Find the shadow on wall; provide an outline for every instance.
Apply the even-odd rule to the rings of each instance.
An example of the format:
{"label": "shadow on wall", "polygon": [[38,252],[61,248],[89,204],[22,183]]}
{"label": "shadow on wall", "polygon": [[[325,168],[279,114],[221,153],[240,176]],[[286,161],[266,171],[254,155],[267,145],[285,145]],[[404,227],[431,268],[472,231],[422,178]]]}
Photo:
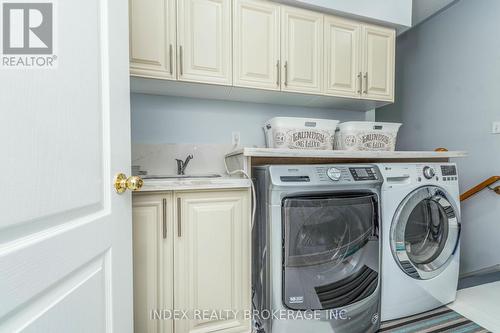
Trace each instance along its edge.
{"label": "shadow on wall", "polygon": [[240,132],[242,145],[264,147],[265,143],[262,127],[268,119],[278,116],[304,117],[330,119],[337,119],[342,121],[357,120],[365,120],[365,112],[351,111],[264,104],[199,99],[139,94],[131,94],[132,120],[132,142],[153,144],[168,143],[185,143],[231,144],[232,132]]}
{"label": "shadow on wall", "polygon": [[[405,123],[400,132],[398,148],[402,150],[427,150],[442,146],[452,150],[468,150],[469,157],[458,160],[462,192],[472,187],[493,175],[500,175],[500,135],[491,134],[492,121],[500,121],[500,108],[498,104],[500,67],[500,43],[492,42],[491,31],[500,31],[498,16],[500,12],[500,0],[462,0],[399,38],[397,45],[396,104],[376,110],[376,120],[381,121],[400,121]],[[500,253],[497,249],[500,232],[500,197],[491,191],[484,191],[462,204],[462,250],[461,273],[469,273],[500,264]]]}

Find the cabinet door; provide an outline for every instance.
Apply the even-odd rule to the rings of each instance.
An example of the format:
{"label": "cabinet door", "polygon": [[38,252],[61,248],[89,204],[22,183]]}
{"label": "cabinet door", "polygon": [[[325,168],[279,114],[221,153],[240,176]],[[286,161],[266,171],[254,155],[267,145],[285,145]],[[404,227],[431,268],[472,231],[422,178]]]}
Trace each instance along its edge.
{"label": "cabinet door", "polygon": [[173,333],[173,321],[155,317],[154,310],[158,310],[160,315],[162,309],[173,309],[173,226],[172,222],[173,216],[172,195],[152,195],[134,194],[133,201],[133,264],[134,316],[134,332],[160,333]]}
{"label": "cabinet door", "polygon": [[176,58],[175,60],[176,39],[175,0],[130,0],[130,71],[131,75],[147,77],[151,77],[167,79],[176,79]]}
{"label": "cabinet door", "polygon": [[232,72],[231,9],[231,0],[178,0],[178,52],[179,72],[178,79],[182,81],[198,82],[228,85],[232,85]]}
{"label": "cabinet door", "polygon": [[233,84],[237,86],[275,90],[280,90],[279,73],[280,50],[279,19],[279,6],[268,1],[254,0],[235,0],[233,6],[233,50],[234,54],[233,59]]}
{"label": "cabinet door", "polygon": [[361,25],[356,22],[332,16],[325,16],[325,60],[324,64],[325,76],[325,93],[330,95],[359,98],[361,95],[361,49],[360,45],[361,29]]}
{"label": "cabinet door", "polygon": [[323,48],[323,14],[306,10],[290,7],[282,6],[281,15],[282,20],[281,41],[281,52],[283,68],[282,71],[282,90],[306,93],[314,93],[319,94],[322,92]]}
{"label": "cabinet door", "polygon": [[376,26],[367,25],[363,27],[363,59],[364,64],[363,77],[363,97],[366,99],[375,100],[394,101],[394,84],[395,62],[395,30]]}
{"label": "cabinet door", "polygon": [[237,317],[230,316],[219,320],[200,317],[187,320],[176,321],[176,333],[239,332],[251,332],[251,322],[243,318],[243,311],[251,310],[250,299],[251,294],[250,279],[250,215],[248,190],[229,191],[187,193],[177,194],[176,217],[178,219],[175,227],[176,240],[174,245],[175,259],[174,279],[175,287],[175,308],[191,311],[198,310],[230,310],[239,311]]}

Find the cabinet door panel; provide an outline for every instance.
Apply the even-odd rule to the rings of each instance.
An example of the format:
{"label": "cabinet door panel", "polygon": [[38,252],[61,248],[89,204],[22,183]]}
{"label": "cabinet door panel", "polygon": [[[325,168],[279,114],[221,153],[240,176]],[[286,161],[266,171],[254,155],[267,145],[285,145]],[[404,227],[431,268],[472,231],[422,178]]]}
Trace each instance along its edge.
{"label": "cabinet door panel", "polygon": [[237,318],[230,317],[220,320],[209,320],[205,318],[195,318],[176,322],[176,333],[235,332],[250,332],[250,322],[243,318],[243,311],[250,309],[250,265],[249,246],[250,233],[248,191],[228,191],[224,192],[186,193],[177,195],[179,225],[176,225],[175,256],[175,308],[189,310],[231,310],[240,311]]}
{"label": "cabinet door panel", "polygon": [[[173,321],[161,319],[151,320],[152,311],[157,310],[169,309],[173,309],[173,230],[171,221],[173,217],[173,211],[171,195],[134,195],[133,202],[133,247],[134,287],[134,332],[160,333],[173,333]],[[167,228],[164,239],[163,227]]]}
{"label": "cabinet door panel", "polygon": [[233,36],[234,54],[233,58],[234,66],[234,85],[237,86],[275,90],[281,89],[278,78],[279,63],[280,58],[279,51],[280,40],[279,29],[279,6],[268,1],[254,0],[235,0],[234,4],[233,17],[234,21],[233,28]]}
{"label": "cabinet door panel", "polygon": [[176,58],[175,60],[176,39],[175,0],[130,0],[130,71],[132,75],[147,77],[154,77],[166,79],[176,79]]}
{"label": "cabinet door panel", "polygon": [[178,44],[179,80],[185,81],[232,85],[231,18],[231,0],[178,0]]}
{"label": "cabinet door panel", "polygon": [[366,25],[363,30],[364,54],[364,98],[369,99],[394,101],[394,83],[395,61],[395,31],[391,29]]}
{"label": "cabinet door panel", "polygon": [[325,92],[330,95],[360,98],[361,94],[361,68],[360,64],[361,52],[360,44],[361,30],[361,25],[355,22],[334,17],[330,16],[325,18],[325,68]]}
{"label": "cabinet door panel", "polygon": [[323,14],[290,7],[282,6],[282,28],[281,35],[282,51],[281,51],[283,66],[282,90],[306,93],[316,93],[318,94],[322,92],[323,48]]}

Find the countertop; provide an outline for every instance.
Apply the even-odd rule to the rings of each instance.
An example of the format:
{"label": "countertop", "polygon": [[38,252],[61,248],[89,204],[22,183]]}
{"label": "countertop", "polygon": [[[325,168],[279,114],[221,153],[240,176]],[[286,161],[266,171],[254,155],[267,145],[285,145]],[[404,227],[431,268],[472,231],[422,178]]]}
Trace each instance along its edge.
{"label": "countertop", "polygon": [[148,192],[174,191],[193,190],[222,189],[239,188],[245,188],[250,187],[250,181],[247,179],[230,177],[226,177],[213,178],[207,178],[185,179],[178,178],[166,179],[144,179],[144,184],[141,190],[135,193]]}
{"label": "countertop", "polygon": [[239,170],[243,170],[250,175],[253,166],[272,164],[324,164],[347,163],[417,163],[440,162],[448,162],[453,158],[462,158],[467,156],[467,153],[463,151],[447,151],[443,152],[429,151],[353,151],[331,150],[311,150],[289,149],[261,148],[241,148],[225,155],[225,159],[228,170],[232,171]]}
{"label": "countertop", "polygon": [[312,158],[367,159],[383,160],[388,159],[392,160],[397,159],[442,159],[466,157],[467,153],[464,151],[449,151],[445,152],[427,151],[354,151],[332,150],[311,150],[289,149],[261,148],[242,148],[227,154],[226,157],[231,157],[241,155],[248,157],[290,158]]}

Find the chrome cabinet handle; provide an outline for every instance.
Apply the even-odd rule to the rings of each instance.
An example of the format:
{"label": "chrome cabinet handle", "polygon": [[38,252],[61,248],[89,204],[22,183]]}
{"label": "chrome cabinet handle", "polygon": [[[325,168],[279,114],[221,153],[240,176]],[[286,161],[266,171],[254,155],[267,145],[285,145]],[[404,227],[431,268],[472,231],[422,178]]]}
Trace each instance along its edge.
{"label": "chrome cabinet handle", "polygon": [[173,47],[171,43],[169,46],[169,62],[170,70],[170,74],[173,75]]}
{"label": "chrome cabinet handle", "polygon": [[288,61],[285,61],[284,67],[285,71],[285,81],[284,83],[286,87],[288,84]]}
{"label": "chrome cabinet handle", "polygon": [[181,224],[182,226],[181,219],[181,209],[182,209],[181,205],[182,205],[181,199],[179,196],[177,199],[177,214],[178,232],[178,237],[181,237],[182,235]]}
{"label": "chrome cabinet handle", "polygon": [[363,93],[366,94],[368,93],[368,72],[366,72],[364,76],[365,81],[365,85]]}
{"label": "chrome cabinet handle", "polygon": [[281,73],[280,68],[280,60],[278,60],[276,66],[277,72],[277,76],[276,85],[279,86],[280,84],[281,78],[280,71]]}
{"label": "chrome cabinet handle", "polygon": [[162,210],[163,218],[162,222],[163,230],[163,237],[164,239],[167,238],[167,223],[166,218],[167,216],[166,212],[167,200],[164,198],[162,201]]}
{"label": "chrome cabinet handle", "polygon": [[180,74],[182,77],[183,73],[183,49],[182,45],[180,46],[179,47],[179,60]]}
{"label": "chrome cabinet handle", "polygon": [[358,88],[357,93],[360,94],[362,93],[363,86],[362,79],[362,72],[359,72],[357,77],[358,79]]}

